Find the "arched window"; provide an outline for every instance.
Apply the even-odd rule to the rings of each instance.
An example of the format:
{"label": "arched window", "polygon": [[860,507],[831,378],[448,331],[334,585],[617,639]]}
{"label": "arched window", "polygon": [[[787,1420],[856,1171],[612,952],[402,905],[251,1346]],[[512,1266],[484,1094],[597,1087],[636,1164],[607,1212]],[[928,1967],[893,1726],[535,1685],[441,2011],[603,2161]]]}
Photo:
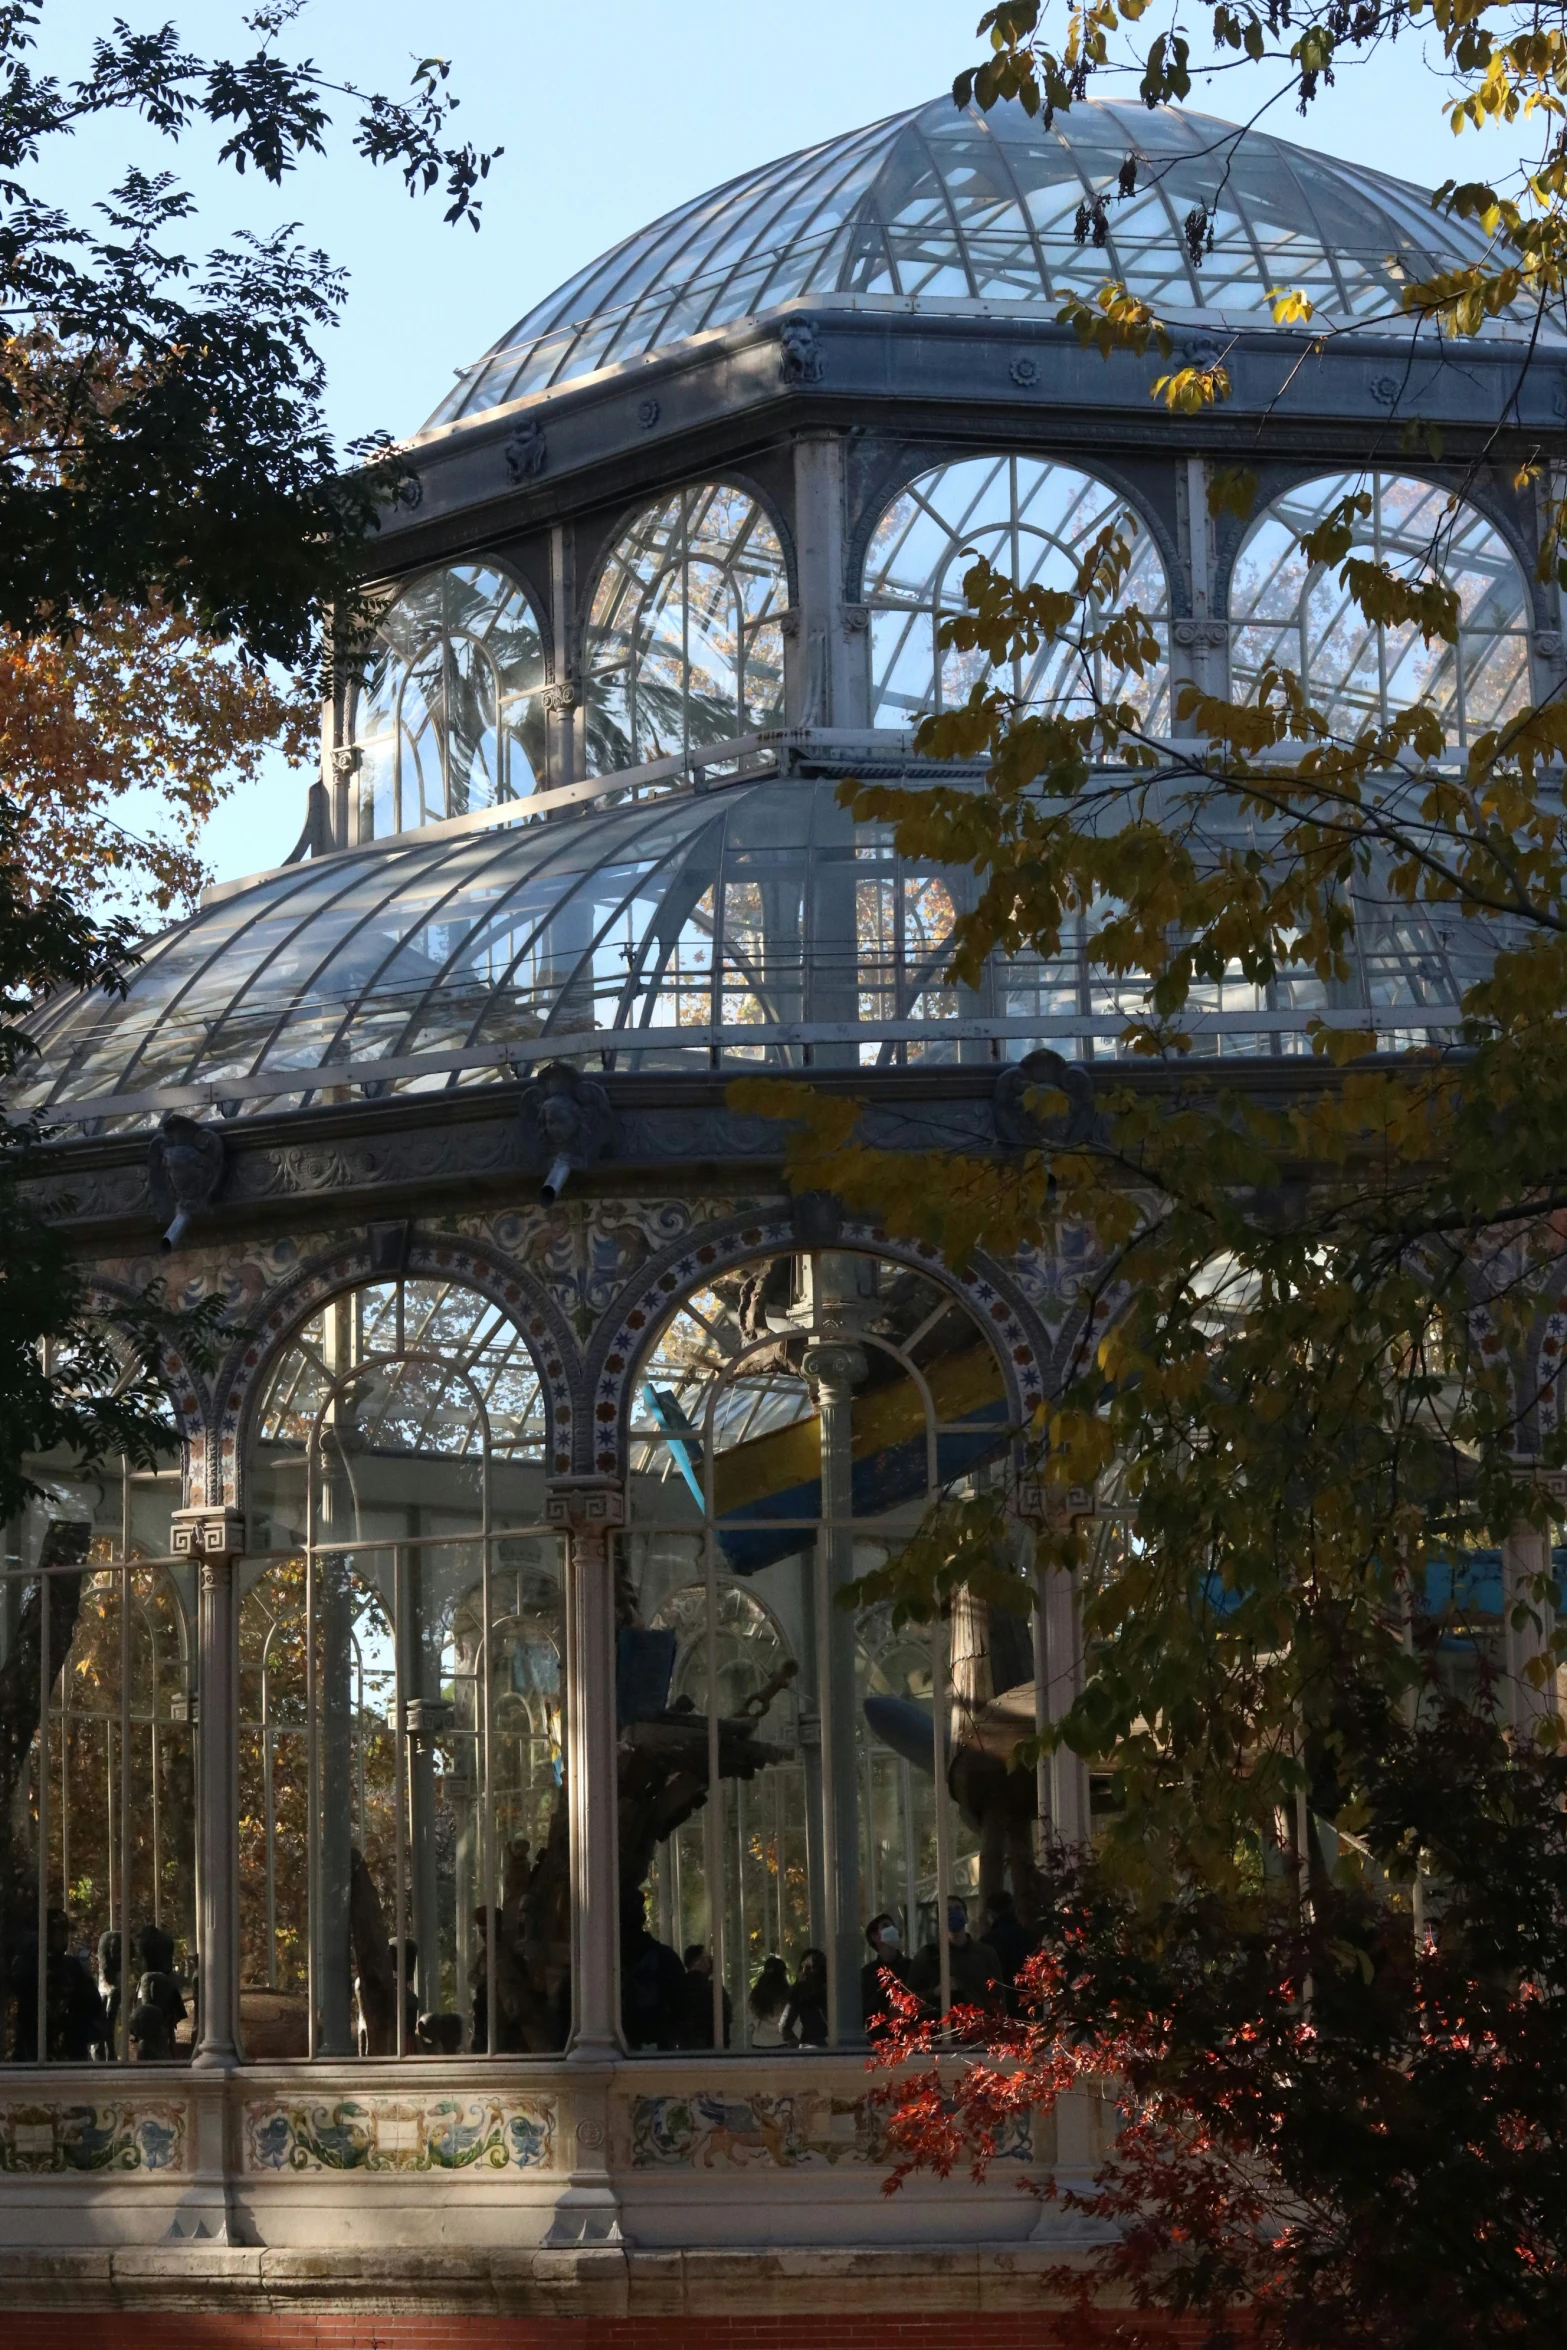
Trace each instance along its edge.
{"label": "arched window", "polygon": [[[1428,482],[1386,473],[1349,473],[1313,479],[1275,500],[1249,529],[1236,561],[1228,602],[1232,629],[1232,691],[1237,702],[1251,699],[1269,664],[1293,670],[1336,734],[1346,736],[1421,702],[1437,709],[1453,748],[1466,744],[1529,699],[1528,596],[1521,570],[1498,531],[1478,510]],[[1339,578],[1340,564],[1311,565],[1298,542],[1348,496],[1359,491],[1370,498],[1370,512],[1357,525],[1353,551],[1410,578],[1435,576],[1458,593],[1460,616],[1458,642],[1424,641],[1417,628],[1369,624]]]}
{"label": "arched window", "polygon": [[[631,2046],[778,2047],[780,2015],[770,1989],[813,1951],[814,2004],[802,1998],[792,2022],[807,2045],[860,2043],[878,1988],[866,1927],[882,1912],[894,1918],[918,1988],[963,1997],[965,1959],[944,1934],[947,1893],[962,1893],[975,1922],[1033,1894],[1034,1777],[1007,1768],[1013,1746],[1033,1732],[1035,1693],[1029,1626],[963,1593],[952,1631],[895,1630],[883,1606],[842,1609],[844,1588],[894,1556],[918,1526],[933,1495],[992,1478],[1007,1447],[1010,1415],[1001,1365],[982,1327],[952,1292],[923,1274],[867,1255],[825,1251],[781,1256],[722,1275],[675,1310],[636,1374],[627,1532],[621,1540],[619,1688],[623,2027]],[[680,1966],[695,1948],[713,1953],[713,1974]]]}
{"label": "arched window", "polygon": [[[36,1490],[6,1530],[0,1601],[0,2062],[189,2062],[193,2041],[196,1940],[194,1695],[196,1596],[192,1564],[171,1555],[170,1518],[182,1495],[179,1467],[140,1468],[115,1460],[88,1469],[62,1451],[26,1461]],[[156,2159],[162,2124],[149,2122],[142,2156]]]}
{"label": "arched window", "polygon": [[1061,643],[1014,664],[1009,684],[1015,698],[1054,710],[1085,711],[1097,701],[1126,702],[1150,731],[1168,728],[1167,590],[1163,564],[1151,537],[1116,493],[1084,473],[1044,460],[1008,455],[963,460],[934,469],[899,493],[878,522],[867,557],[864,595],[871,614],[874,724],[907,728],[926,715],[962,702],[985,669],[983,655],[938,648],[939,625],[965,608],[963,581],[975,553],[985,556],[1019,583],[1070,591],[1087,548],[1107,526],[1121,519],[1134,553],[1121,600],[1142,610],[1164,649],[1160,665],[1146,678],[1111,669],[1096,655],[1089,664]]}
{"label": "arched window", "polygon": [[240,2035],[251,2058],[559,2050],[570,2027],[560,1543],[542,1527],[542,1417],[538,1377],[521,1335],[484,1297],[451,1283],[410,1279],[361,1288],[328,1304],[288,1343],[269,1376],[253,1428],[249,1466],[250,1549],[240,1587]]}
{"label": "arched window", "polygon": [[432,572],[403,589],[382,615],[357,696],[353,734],[361,756],[360,788],[361,836],[381,837],[525,796],[545,785],[544,653],[537,619],[525,592],[496,568],[471,563]]}
{"label": "arched window", "polygon": [[783,722],[782,616],[789,599],[779,536],[759,505],[739,490],[721,484],[681,490],[640,515],[616,544],[598,580],[585,640],[587,756],[590,772],[610,773]]}

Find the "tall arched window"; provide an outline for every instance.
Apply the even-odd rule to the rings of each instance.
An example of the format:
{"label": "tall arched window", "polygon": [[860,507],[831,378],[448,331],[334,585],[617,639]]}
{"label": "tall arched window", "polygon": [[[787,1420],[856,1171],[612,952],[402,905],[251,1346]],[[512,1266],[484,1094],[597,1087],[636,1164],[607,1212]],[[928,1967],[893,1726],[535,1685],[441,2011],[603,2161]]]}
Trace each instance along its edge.
{"label": "tall arched window", "polygon": [[[86,1468],[61,1451],[26,1461],[36,1491],[6,1529],[0,1594],[0,2062],[188,2062],[192,2053],[196,1946],[194,1569],[171,1555],[170,1517],[182,1494],[179,1467],[137,1468],[118,1460]],[[164,2119],[133,2125],[134,2158],[154,2165],[168,2158],[173,2139]]]}
{"label": "tall arched window", "polygon": [[1049,709],[1085,710],[1098,701],[1126,702],[1150,731],[1168,726],[1167,589],[1163,564],[1151,537],[1117,494],[1084,473],[1044,460],[1009,455],[966,459],[932,470],[900,492],[878,522],[867,557],[864,595],[871,614],[874,724],[907,728],[926,715],[962,702],[985,669],[983,655],[939,649],[940,623],[965,609],[963,579],[976,552],[1021,583],[1069,591],[1090,542],[1120,517],[1134,551],[1121,602],[1139,606],[1163,648],[1159,666],[1146,678],[1111,668],[1096,655],[1087,662],[1062,643],[1015,662],[1009,684],[1014,697]]}
{"label": "tall arched window", "polygon": [[381,617],[358,693],[353,731],[360,756],[360,835],[381,837],[528,795],[546,782],[543,648],[537,618],[523,590],[494,567],[470,563],[433,572],[403,588]]}
{"label": "tall arched window", "polygon": [[681,490],[641,514],[622,536],[604,566],[594,595],[585,643],[587,754],[590,771],[605,774],[783,722],[783,614],[789,599],[783,552],[776,532],[758,503],[735,488],[719,484]]}
{"label": "tall arched window", "polygon": [[[1453,748],[1466,744],[1529,699],[1528,596],[1521,570],[1498,530],[1478,510],[1428,482],[1386,473],[1349,473],[1314,479],[1274,500],[1248,531],[1236,561],[1229,597],[1234,699],[1250,700],[1269,664],[1293,670],[1336,734],[1346,736],[1421,702],[1437,709]],[[1353,550],[1413,579],[1435,576],[1458,593],[1459,641],[1426,643],[1417,628],[1369,624],[1339,578],[1340,564],[1312,565],[1298,543],[1348,496],[1366,493],[1371,510],[1357,525]]]}
{"label": "tall arched window", "polygon": [[542,1528],[542,1417],[538,1377],[521,1335],[485,1298],[451,1283],[408,1279],[356,1290],[323,1307],[282,1352],[260,1400],[249,1460],[250,1551],[240,1587],[240,2033],[249,2058],[549,2051],[563,2048],[571,2022],[561,1568],[558,1539]]}
{"label": "tall arched window", "polygon": [[[1025,1914],[1033,1891],[1034,1777],[1008,1769],[1012,1748],[1034,1730],[1035,1687],[1029,1626],[963,1594],[950,1629],[897,1631],[883,1606],[843,1609],[844,1588],[894,1555],[917,1528],[933,1495],[994,1476],[1011,1419],[999,1358],[965,1305],[926,1275],[867,1255],[824,1251],[780,1256],[721,1276],[677,1308],[637,1373],[628,1514],[619,1581],[619,1799],[623,2026],[630,2046],[778,2047],[781,1969],[816,1983],[788,2026],[806,2045],[860,2043],[879,1992],[868,1925],[891,1917],[922,1991],[963,1997],[965,1959],[946,1934],[947,1895],[967,1901],[975,1929],[1011,1895]],[[713,1972],[680,1968],[694,1948],[712,1952]]]}

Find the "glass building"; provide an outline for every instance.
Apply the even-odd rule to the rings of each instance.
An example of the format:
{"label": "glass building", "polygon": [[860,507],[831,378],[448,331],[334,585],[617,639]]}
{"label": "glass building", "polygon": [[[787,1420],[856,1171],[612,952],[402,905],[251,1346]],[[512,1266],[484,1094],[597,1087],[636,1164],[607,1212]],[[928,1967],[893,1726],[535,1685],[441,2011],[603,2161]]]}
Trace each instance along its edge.
{"label": "glass building", "polygon": [[[976,1943],[1014,1964],[1046,1837],[1088,1829],[1090,1773],[1012,1759],[1069,1701],[1080,1662],[1070,1589],[1018,1615],[964,1590],[939,1622],[906,1625],[861,1589],[946,1493],[1007,1490],[1024,1428],[1085,1332],[1089,1258],[942,1261],[783,1183],[780,1126],[734,1098],[734,1079],[772,1073],[860,1095],[866,1134],[899,1149],[1001,1153],[1027,1146],[1029,1084],[1117,1064],[1140,987],[1098,959],[1094,921],[959,983],[948,968],[974,876],[912,857],[844,802],[851,778],[987,790],[986,770],[917,756],[919,720],[964,703],[981,672],[943,639],[976,553],[1043,590],[1070,586],[1106,529],[1131,547],[1111,604],[1136,604],[1153,652],[1125,671],[1047,647],[999,682],[1035,712],[1117,703],[1170,795],[1195,747],[1182,691],[1248,696],[1286,666],[1346,736],[1421,703],[1440,715],[1449,759],[1565,680],[1557,589],[1538,578],[1534,493],[1492,421],[1558,450],[1560,353],[1518,371],[1523,321],[1452,354],[1412,328],[1403,290],[1484,249],[1415,188],[1198,115],[1084,101],[1052,124],[940,101],[745,175],[631,237],[504,333],[408,444],[406,492],[379,538],[375,632],[326,715],[321,773],[278,831],[291,853],[149,942],[126,994],[51,1001],[8,1105],[48,1123],[48,1179],[107,1319],[151,1279],[225,1305],[220,1359],[167,1367],[180,1447],[155,1471],[41,1460],[0,1575],[0,2246],[252,2249],[317,2267],[595,2251],[636,2287],[637,2260],[787,2246],[818,2280],[845,2250],[888,2263],[887,2312],[916,2300],[912,2247],[1049,2263],[1062,2241],[1016,2181],[1092,2169],[1105,2120],[1086,2100],[1005,2146],[988,2183],[882,2196],[888,2154],[863,2078],[892,1928],[912,1987],[938,2019],[973,1988]],[[1399,1046],[1448,1036],[1495,936],[1387,890],[1358,875],[1356,947],[1342,976],[1210,981],[1192,1006],[1193,1047],[1257,1087],[1292,1083],[1323,1020]],[[1300,538],[1353,492],[1364,552],[1433,565],[1459,599],[1455,644],[1366,623]],[[1178,364],[1226,365],[1231,401],[1179,420],[1149,397],[1164,361],[1085,349],[1059,311],[1120,277],[1167,320]],[[1244,460],[1259,484],[1249,519],[1211,511],[1215,473]],[[1288,285],[1346,338],[1275,325],[1269,296]],[[1442,463],[1399,457],[1412,416],[1442,428]],[[1102,1549],[1126,1534],[1113,1502],[1085,1495]]]}

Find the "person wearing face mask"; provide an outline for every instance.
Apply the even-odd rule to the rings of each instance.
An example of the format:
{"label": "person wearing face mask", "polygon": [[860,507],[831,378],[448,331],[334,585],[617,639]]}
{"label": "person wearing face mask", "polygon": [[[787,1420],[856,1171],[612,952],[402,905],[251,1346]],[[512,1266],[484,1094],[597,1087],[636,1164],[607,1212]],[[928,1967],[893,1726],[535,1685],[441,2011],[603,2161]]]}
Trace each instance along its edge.
{"label": "person wearing face mask", "polygon": [[[989,1943],[969,1934],[967,1905],[959,1895],[949,1895],[947,1915],[951,1996],[952,2006],[995,2007],[1002,2003],[1004,1971],[996,1953]],[[910,1988],[933,2005],[940,2000],[941,1956],[939,1940],[934,1938],[919,1949],[910,1971]]]}
{"label": "person wearing face mask", "polygon": [[888,1913],[881,1913],[870,1921],[865,1932],[872,1954],[861,1972],[862,2013],[867,2034],[872,2040],[900,2020],[892,2006],[887,1978],[892,1977],[903,1989],[908,1987],[909,1967],[897,1921]]}

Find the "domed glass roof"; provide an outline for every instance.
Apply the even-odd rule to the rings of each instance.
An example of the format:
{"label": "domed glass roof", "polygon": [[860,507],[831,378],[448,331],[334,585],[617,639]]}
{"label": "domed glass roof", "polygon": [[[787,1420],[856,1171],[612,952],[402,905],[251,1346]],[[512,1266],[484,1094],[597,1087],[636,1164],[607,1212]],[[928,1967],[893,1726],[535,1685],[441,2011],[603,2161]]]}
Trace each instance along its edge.
{"label": "domed glass roof", "polygon": [[[596,260],[534,309],[461,378],[429,423],[449,424],[803,297],[910,299],[956,310],[1052,303],[1118,278],[1167,316],[1209,315],[1252,325],[1268,317],[1272,290],[1302,287],[1326,322],[1399,314],[1402,287],[1485,252],[1478,232],[1435,214],[1424,191],[1376,172],[1187,110],[1082,100],[1046,129],[1015,103],[961,111],[946,97],[752,171],[680,207]],[[1193,264],[1182,225],[1200,204],[1211,214],[1213,249]],[[1078,209],[1105,196],[1106,243],[1077,240]],[[1136,191],[1119,199],[1117,179],[1128,158],[1136,161]]]}
{"label": "domed glass roof", "polygon": [[[124,998],[63,998],[34,1025],[43,1054],[11,1101],[54,1122],[98,1128],[150,1124],[167,1108],[276,1109],[494,1082],[515,1068],[558,1057],[624,1071],[996,1063],[1048,1043],[1068,1054],[1112,1052],[1141,992],[1098,969],[1081,934],[1050,964],[1025,956],[994,966],[973,989],[945,982],[950,930],[973,876],[899,859],[884,830],[852,826],[831,781],[771,775],[637,803],[599,804],[580,814],[431,828],[260,878],[152,942]],[[1333,1009],[1401,1039],[1452,1023],[1458,994],[1481,970],[1476,924],[1361,901],[1355,977],[1330,997],[1307,976],[1261,992],[1237,981],[1199,996],[1192,1021],[1211,1051],[1301,1049],[1313,1013]]]}

